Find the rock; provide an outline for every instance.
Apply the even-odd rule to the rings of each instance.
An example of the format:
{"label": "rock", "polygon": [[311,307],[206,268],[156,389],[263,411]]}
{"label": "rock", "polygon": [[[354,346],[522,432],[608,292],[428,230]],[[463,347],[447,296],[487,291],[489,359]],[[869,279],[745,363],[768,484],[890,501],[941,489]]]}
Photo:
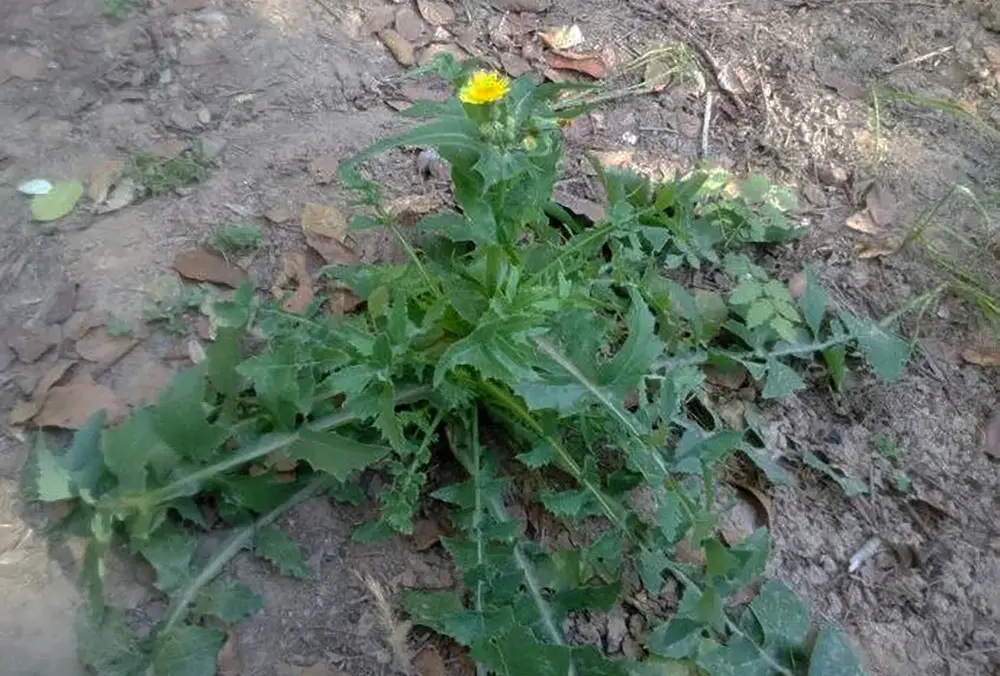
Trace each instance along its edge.
{"label": "rock", "polygon": [[181,108],[170,113],[169,120],[172,125],[183,131],[194,131],[200,124],[196,115],[192,112],[186,109]]}
{"label": "rock", "polygon": [[58,285],[50,294],[45,301],[39,314],[39,319],[46,324],[59,324],[69,319],[74,314],[77,298],[78,284],[67,279],[62,279]]}
{"label": "rock", "polygon": [[643,659],[643,651],[639,644],[632,637],[625,637],[622,643],[621,649],[626,658],[637,661]]}
{"label": "rock", "polygon": [[551,4],[551,0],[493,0],[492,4],[497,9],[502,11],[521,12],[542,12],[547,10]]}
{"label": "rock", "polygon": [[27,363],[32,363],[36,361],[53,347],[60,343],[62,336],[62,329],[57,325],[50,325],[46,326],[25,326],[19,333],[9,340],[8,344],[22,362]]}
{"label": "rock", "polygon": [[198,120],[202,125],[206,125],[211,122],[212,116],[208,108],[203,106],[198,110],[196,115]]}
{"label": "rock", "polygon": [[629,633],[631,637],[641,642],[645,640],[647,632],[646,631],[646,622],[642,615],[638,614],[633,614],[629,616],[628,623]]}
{"label": "rock", "polygon": [[624,639],[628,634],[628,630],[623,611],[620,607],[616,607],[608,613],[607,624],[607,649],[608,653],[616,653],[620,648]]}
{"label": "rock", "polygon": [[848,179],[848,174],[846,170],[838,165],[831,163],[817,168],[817,177],[823,185],[834,186],[840,186],[846,183]]}

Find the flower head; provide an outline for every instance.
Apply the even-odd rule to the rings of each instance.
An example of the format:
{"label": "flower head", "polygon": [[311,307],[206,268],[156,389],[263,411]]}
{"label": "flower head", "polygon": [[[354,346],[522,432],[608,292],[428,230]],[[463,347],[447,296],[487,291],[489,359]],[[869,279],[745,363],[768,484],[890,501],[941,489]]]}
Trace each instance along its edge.
{"label": "flower head", "polygon": [[481,105],[493,103],[505,97],[509,91],[510,85],[508,78],[496,72],[475,71],[459,91],[459,99],[466,104]]}

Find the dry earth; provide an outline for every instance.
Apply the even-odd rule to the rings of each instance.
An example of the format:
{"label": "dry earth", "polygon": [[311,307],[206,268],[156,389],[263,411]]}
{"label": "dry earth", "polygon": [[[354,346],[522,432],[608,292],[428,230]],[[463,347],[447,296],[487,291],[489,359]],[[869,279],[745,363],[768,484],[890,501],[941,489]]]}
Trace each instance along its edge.
{"label": "dry earth", "polygon": [[[986,2],[781,0],[641,2],[637,0],[451,0],[456,19],[443,34],[401,11],[412,7],[374,0],[152,0],[121,23],[102,16],[102,0],[4,0],[0,56],[0,302],[4,318],[0,357],[0,410],[10,410],[30,399],[40,380],[77,361],[62,379],[132,405],[147,396],[187,357],[187,340],[142,325],[144,307],[177,292],[171,265],[176,253],[204,243],[223,222],[254,223],[264,231],[265,246],[236,261],[265,290],[275,282],[284,253],[303,248],[297,214],[305,203],[343,204],[323,169],[403,124],[390,109],[414,94],[402,68],[370,31],[394,23],[423,56],[429,43],[446,42],[511,69],[540,68],[535,29],[577,23],[590,50],[612,50],[619,65],[678,40],[700,45],[733,95],[717,94],[707,141],[703,146],[704,94],[691,84],[615,99],[570,131],[572,149],[615,151],[635,166],[667,175],[693,166],[701,154],[735,171],[759,170],[802,191],[807,239],[773,254],[787,277],[811,261],[840,303],[860,313],[883,317],[942,279],[918,249],[860,260],[854,247],[901,236],[956,183],[970,188],[995,220],[1000,202],[1000,13]],[[963,362],[961,352],[992,338],[971,304],[946,294],[905,331],[920,337],[920,348],[902,381],[886,386],[859,379],[844,396],[821,392],[784,401],[762,411],[770,450],[793,459],[810,450],[870,487],[868,494],[849,499],[829,479],[793,461],[798,486],[767,488],[775,553],[771,571],[809,599],[816,611],[847,628],[872,674],[1000,674],[1000,464],[983,451],[978,434],[998,403],[996,370]],[[266,608],[237,628],[235,640],[242,674],[393,674],[393,657],[371,590],[354,571],[362,571],[389,590],[452,585],[450,566],[440,549],[398,540],[374,547],[353,544],[349,532],[371,512],[312,500],[284,523],[304,549],[316,579],[307,583],[279,577],[254,560],[236,559],[231,572],[266,595]],[[18,502],[17,473],[26,453],[24,427],[5,425],[0,442],[0,671],[11,676],[67,676],[75,671],[73,552],[50,551],[34,517]],[[99,216],[83,201],[71,215],[45,228],[28,220],[28,202],[14,187],[30,178],[77,179],[132,149],[163,149],[196,137],[218,165],[205,182]],[[605,617],[575,617],[570,635],[630,655],[644,636],[644,620],[628,606]],[[951,202],[936,217],[973,242],[963,264],[989,278],[997,263],[981,213]],[[139,623],[156,620],[165,610],[143,569],[122,564],[111,597]],[[379,177],[399,195],[433,193],[436,184],[420,180],[412,154],[395,153],[378,165]],[[976,118],[877,95],[873,106],[872,86],[953,102]],[[132,328],[137,341],[85,329],[103,311]],[[564,189],[580,198],[598,198],[590,178],[572,161]],[[847,562],[873,536],[883,543],[881,551],[850,575]],[[367,259],[392,253],[378,238],[358,243]],[[471,673],[462,658],[441,647],[449,673]],[[844,226],[858,211],[867,212],[869,235]],[[438,673],[430,643],[418,660],[424,673]],[[910,490],[894,490],[893,468],[907,474]],[[716,84],[712,66],[693,50],[710,87]],[[262,217],[276,207],[294,216],[282,224]],[[736,394],[719,389],[719,405],[739,405]],[[505,12],[504,7],[545,8],[545,12]],[[895,466],[879,450],[898,449]]]}

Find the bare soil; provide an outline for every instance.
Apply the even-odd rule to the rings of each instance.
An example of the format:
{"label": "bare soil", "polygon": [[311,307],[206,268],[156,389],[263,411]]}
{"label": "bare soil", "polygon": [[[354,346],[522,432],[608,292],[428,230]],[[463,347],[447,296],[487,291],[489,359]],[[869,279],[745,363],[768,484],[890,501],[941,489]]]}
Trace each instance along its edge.
{"label": "bare soil", "polygon": [[[119,24],[102,15],[102,0],[5,0],[0,54],[0,306],[5,321],[0,346],[0,410],[8,411],[29,398],[43,374],[60,359],[77,359],[74,329],[89,312],[106,311],[132,326],[139,341],[107,364],[80,363],[68,377],[86,383],[85,370],[128,405],[144,398],[187,356],[189,339],[142,327],[143,309],[171,288],[173,256],[206,241],[223,222],[255,223],[264,231],[265,247],[236,261],[265,290],[275,282],[283,253],[303,246],[297,215],[305,203],[344,204],[336,184],[317,183],[316,158],[343,158],[404,125],[387,104],[407,99],[403,69],[370,32],[406,5],[369,0],[153,0]],[[987,0],[950,2],[782,0],[644,2],[640,0],[449,0],[457,18],[446,35],[412,24],[419,57],[429,42],[447,42],[498,64],[504,54],[537,55],[533,28],[578,23],[590,49],[613,48],[619,64],[678,40],[699,44],[715,65],[694,51],[711,89],[719,73],[731,94],[717,93],[704,143],[705,96],[692,85],[618,98],[571,131],[571,155],[580,150],[622,151],[630,163],[662,176],[693,167],[701,155],[736,172],[757,170],[800,189],[808,238],[772,254],[787,278],[812,262],[840,305],[859,313],[882,317],[941,282],[940,271],[915,249],[861,260],[854,247],[902,235],[957,182],[977,193],[991,218],[999,217],[1000,17]],[[1000,465],[983,450],[979,431],[997,406],[997,371],[963,362],[961,350],[995,338],[971,304],[947,294],[906,330],[921,342],[901,381],[886,386],[859,377],[844,394],[813,392],[763,409],[765,439],[773,455],[795,459],[808,450],[870,486],[867,494],[849,499],[828,478],[794,461],[795,487],[760,487],[771,498],[772,572],[806,597],[817,613],[846,627],[872,674],[1000,674]],[[377,546],[351,543],[351,529],[371,514],[371,507],[346,509],[319,498],[301,506],[283,524],[303,548],[315,577],[309,583],[280,577],[253,559],[237,558],[230,572],[266,596],[266,607],[233,632],[241,674],[295,676],[318,664],[356,676],[395,673],[428,639],[413,633],[408,646],[392,645],[373,589],[447,588],[455,581],[441,549],[397,539]],[[17,475],[26,454],[26,429],[5,424],[0,437],[0,671],[11,676],[65,676],[79,672],[75,665],[73,552],[52,552],[18,498]],[[93,168],[132,149],[156,149],[197,136],[218,165],[205,182],[104,215],[93,214],[84,201],[70,216],[44,227],[29,221],[28,201],[14,189],[23,180],[85,178]],[[630,655],[644,637],[644,620],[631,605],[603,617],[574,617],[569,635]],[[997,264],[983,218],[975,209],[949,205],[937,217],[975,245],[965,265],[989,277]],[[153,622],[165,611],[144,570],[122,563],[111,600],[138,618]],[[435,184],[419,178],[413,154],[400,152],[378,162],[378,178],[399,195],[432,192]],[[870,95],[872,86],[957,102],[986,126],[946,111]],[[599,197],[590,179],[572,159],[565,189],[583,198]],[[875,235],[860,234],[844,224],[867,204],[877,226]],[[911,488],[896,490],[885,443],[897,450]],[[882,545],[856,572],[847,573],[848,561],[874,536]],[[472,673],[462,658],[439,645],[449,673]],[[361,243],[368,260],[393,254],[378,238]],[[262,215],[277,206],[287,209],[292,219],[276,224]],[[549,8],[518,15],[497,8],[519,5]],[[721,405],[738,398],[719,390]],[[31,355],[44,339],[53,347]]]}

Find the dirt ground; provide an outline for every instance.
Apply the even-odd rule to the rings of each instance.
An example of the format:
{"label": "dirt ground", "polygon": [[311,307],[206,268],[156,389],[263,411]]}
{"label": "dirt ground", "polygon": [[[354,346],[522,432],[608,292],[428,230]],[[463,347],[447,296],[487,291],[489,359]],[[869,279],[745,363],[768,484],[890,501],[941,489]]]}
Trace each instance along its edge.
{"label": "dirt ground", "polygon": [[[51,367],[81,351],[74,343],[88,312],[106,311],[136,331],[123,354],[78,364],[126,404],[139,401],[184,359],[186,340],[142,327],[143,311],[176,277],[169,266],[177,252],[202,243],[224,222],[256,223],[264,232],[265,247],[237,261],[263,289],[271,288],[283,253],[302,244],[296,214],[305,203],[344,203],[336,184],[325,184],[313,159],[342,158],[403,125],[390,106],[408,98],[400,65],[372,33],[409,5],[372,0],[152,0],[122,23],[108,20],[102,0],[4,0],[0,54],[0,306],[5,321],[0,346],[0,410],[10,410],[28,398]],[[419,60],[430,43],[447,42],[508,68],[535,63],[534,29],[577,23],[590,50],[612,49],[619,65],[678,40],[691,44],[711,89],[716,69],[730,93],[717,93],[707,137],[703,141],[704,95],[691,84],[615,99],[570,133],[570,150],[623,151],[634,165],[665,173],[693,167],[701,155],[735,171],[758,170],[800,189],[808,237],[773,255],[787,277],[812,262],[839,304],[881,318],[942,280],[917,250],[861,259],[855,247],[902,235],[956,183],[972,189],[993,219],[1000,217],[1000,12],[986,1],[772,0],[649,0],[450,0],[456,18],[444,34],[409,16],[396,26],[416,45]],[[983,450],[979,433],[997,405],[997,370],[966,363],[960,353],[992,338],[971,304],[947,294],[907,329],[921,344],[901,381],[887,386],[859,379],[845,394],[811,393],[769,406],[762,411],[769,451],[793,458],[809,450],[870,487],[869,493],[849,499],[826,477],[794,462],[797,486],[767,488],[775,553],[770,571],[808,599],[817,613],[846,627],[872,674],[1000,674],[1000,464]],[[315,576],[309,583],[278,577],[254,560],[237,558],[231,572],[267,597],[264,609],[238,627],[234,636],[242,674],[292,676],[317,663],[353,676],[394,673],[398,665],[365,573],[386,589],[449,587],[454,581],[444,552],[398,540],[375,546],[351,543],[350,530],[369,513],[314,499],[287,517],[285,528],[302,545]],[[54,558],[18,499],[17,474],[26,454],[24,428],[5,424],[0,434],[0,670],[10,676],[75,675],[73,572]],[[205,182],[104,215],[92,214],[85,199],[73,214],[45,228],[28,221],[28,201],[14,189],[24,179],[76,179],[131,149],[151,149],[194,136],[218,165]],[[622,608],[606,617],[575,617],[569,634],[629,655],[646,631],[641,618]],[[951,205],[937,215],[975,245],[965,264],[988,276],[997,263],[981,213]],[[165,610],[143,569],[118,571],[111,602],[151,622]],[[419,178],[412,154],[396,153],[378,166],[397,195],[434,189]],[[868,95],[872,86],[955,102],[978,119],[924,105]],[[581,197],[598,197],[576,161],[569,163],[567,189]],[[848,561],[873,537],[881,550],[850,574]],[[868,235],[844,225],[867,205]],[[279,206],[296,217],[277,225],[261,216]],[[445,651],[449,673],[469,673],[461,660]],[[900,471],[911,485],[897,491]]]}

